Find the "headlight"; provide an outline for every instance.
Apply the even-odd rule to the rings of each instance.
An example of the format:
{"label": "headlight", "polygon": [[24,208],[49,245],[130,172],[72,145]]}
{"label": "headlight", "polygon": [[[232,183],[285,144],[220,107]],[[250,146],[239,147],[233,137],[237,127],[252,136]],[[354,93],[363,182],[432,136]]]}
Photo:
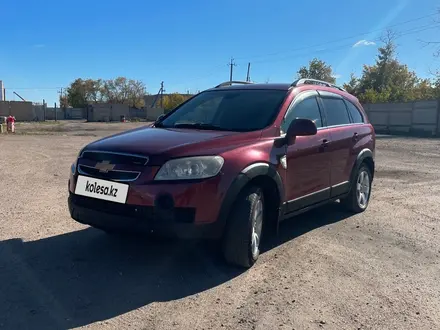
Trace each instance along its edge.
{"label": "headlight", "polygon": [[82,147],[84,148],[81,148],[77,156],[77,159],[81,157],[82,154],[86,147]]}
{"label": "headlight", "polygon": [[170,160],[163,165],[155,176],[155,180],[178,180],[201,179],[212,177],[219,173],[224,163],[224,159],[219,156],[200,156],[198,157],[189,157]]}
{"label": "headlight", "polygon": [[75,160],[71,165],[71,173],[73,176],[76,172],[77,161]]}

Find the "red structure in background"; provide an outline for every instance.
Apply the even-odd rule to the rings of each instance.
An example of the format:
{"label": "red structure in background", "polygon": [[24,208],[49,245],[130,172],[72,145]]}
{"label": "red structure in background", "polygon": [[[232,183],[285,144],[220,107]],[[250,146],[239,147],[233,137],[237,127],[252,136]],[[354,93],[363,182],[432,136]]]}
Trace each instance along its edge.
{"label": "red structure in background", "polygon": [[7,132],[14,133],[15,133],[15,123],[16,119],[15,117],[10,115],[11,116],[8,116],[6,120],[7,128]]}

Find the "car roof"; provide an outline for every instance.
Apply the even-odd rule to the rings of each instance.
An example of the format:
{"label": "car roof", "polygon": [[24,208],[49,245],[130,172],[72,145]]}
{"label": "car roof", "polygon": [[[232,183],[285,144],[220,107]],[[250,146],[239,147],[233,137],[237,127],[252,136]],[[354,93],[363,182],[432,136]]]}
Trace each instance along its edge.
{"label": "car roof", "polygon": [[218,86],[205,91],[211,91],[234,90],[273,90],[288,91],[294,88],[300,91],[310,90],[325,91],[334,93],[347,98],[358,103],[359,103],[358,99],[353,95],[344,90],[338,89],[340,88],[335,86],[333,87],[325,86],[314,84],[305,84],[297,86],[292,86],[292,83],[242,83],[234,85]]}
{"label": "car roof", "polygon": [[291,86],[291,84],[287,83],[253,83],[249,84],[245,84],[235,85],[220,87],[215,87],[207,90],[232,90],[230,89],[239,90],[244,90],[242,89],[251,90],[277,90],[288,91]]}

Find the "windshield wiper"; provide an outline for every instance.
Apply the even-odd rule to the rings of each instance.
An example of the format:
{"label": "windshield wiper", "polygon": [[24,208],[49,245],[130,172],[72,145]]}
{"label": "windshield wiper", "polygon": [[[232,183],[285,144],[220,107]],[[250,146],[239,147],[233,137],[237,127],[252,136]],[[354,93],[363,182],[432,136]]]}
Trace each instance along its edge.
{"label": "windshield wiper", "polygon": [[196,129],[215,130],[228,130],[226,129],[216,125],[201,123],[179,123],[174,125],[174,128],[191,128]]}

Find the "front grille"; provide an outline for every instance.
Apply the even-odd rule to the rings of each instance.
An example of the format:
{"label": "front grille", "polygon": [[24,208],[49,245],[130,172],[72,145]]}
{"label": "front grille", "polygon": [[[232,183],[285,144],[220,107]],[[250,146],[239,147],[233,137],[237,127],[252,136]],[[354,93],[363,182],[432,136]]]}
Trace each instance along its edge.
{"label": "front grille", "polygon": [[81,154],[80,158],[92,161],[98,162],[107,161],[112,164],[129,165],[147,165],[149,158],[146,156],[130,154],[118,153],[113,152],[97,151],[85,151]]}
{"label": "front grille", "polygon": [[136,180],[145,168],[144,166],[148,163],[149,158],[146,156],[114,152],[86,150],[80,155],[80,162],[78,166],[78,172],[81,174],[91,176],[102,179],[116,181],[125,181],[127,182]]}
{"label": "front grille", "polygon": [[[145,220],[161,220],[160,212],[156,214],[154,206],[143,206],[117,203],[93,198],[77,195],[71,193],[70,197],[73,203],[77,206],[109,214]],[[172,217],[174,222],[179,223],[193,223],[195,218],[195,208],[174,208],[171,210],[173,215]]]}
{"label": "front grille", "polygon": [[136,180],[139,176],[140,172],[136,171],[132,171],[114,170],[106,172],[102,172],[97,168],[85,165],[78,165],[78,173],[91,176],[98,178],[107,180],[120,181],[132,181]]}
{"label": "front grille", "polygon": [[149,219],[153,218],[154,212],[152,206],[139,206],[127,204],[122,204],[103,200],[87,197],[72,194],[71,196],[73,203],[80,207],[86,208],[105,213],[127,217],[137,218],[144,219]]}

